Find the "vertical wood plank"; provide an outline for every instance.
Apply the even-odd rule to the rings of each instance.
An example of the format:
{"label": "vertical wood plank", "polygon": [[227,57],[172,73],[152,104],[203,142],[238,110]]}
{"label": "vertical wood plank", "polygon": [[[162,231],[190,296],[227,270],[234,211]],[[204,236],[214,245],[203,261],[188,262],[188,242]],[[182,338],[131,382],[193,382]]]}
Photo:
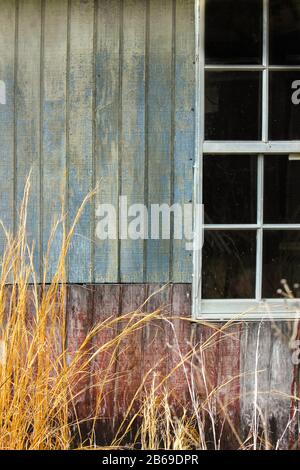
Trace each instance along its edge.
{"label": "vertical wood plank", "polygon": [[40,149],[40,75],[41,53],[41,0],[19,0],[18,36],[18,55],[16,101],[16,135],[17,143],[16,147],[17,195],[19,205],[23,197],[25,183],[31,169],[31,180],[30,198],[27,211],[27,231],[29,244],[35,244],[34,263],[36,274],[40,271]]}
{"label": "vertical wood plank", "polygon": [[[0,80],[4,82],[6,94],[6,103],[0,103],[0,134],[1,138],[0,153],[0,179],[1,183],[0,204],[0,218],[6,229],[13,232],[14,208],[14,113],[14,109],[15,51],[15,1],[0,0],[0,7]],[[1,226],[0,231],[0,257],[3,253],[6,245],[6,238]]]}
{"label": "vertical wood plank", "polygon": [[207,416],[207,420],[205,424],[205,430],[211,443],[212,449],[217,447],[218,434],[216,436],[215,429],[217,426],[217,411],[218,409],[216,391],[218,386],[219,349],[219,335],[214,328],[214,324],[210,326],[201,324],[196,325],[195,338],[195,354],[193,358],[193,377],[195,393],[195,398],[201,402],[207,401],[207,408],[211,414]]}
{"label": "vertical wood plank", "polygon": [[[166,377],[168,368],[168,347],[167,340],[169,337],[169,328],[164,319],[155,319],[145,325],[143,329],[143,337],[142,341],[143,347],[142,362],[143,360],[142,368],[144,376],[149,373],[146,383],[148,391],[154,380],[155,386],[158,386],[165,377]],[[156,310],[164,316],[170,316],[172,299],[172,287],[170,286],[165,287],[157,284],[148,285],[148,291],[147,296],[149,299],[145,307],[146,312],[152,313]],[[159,288],[163,288],[161,292]]]}
{"label": "vertical wood plank", "polygon": [[[293,374],[292,352],[289,347],[290,336],[292,332],[290,323],[282,321],[272,325],[271,336],[271,343],[272,345],[270,361],[271,370],[270,377],[270,392],[269,405],[270,413],[268,418],[270,433],[270,439],[275,446],[280,438],[279,449],[287,449],[289,444],[289,433],[284,433],[290,417],[290,409],[291,401],[290,397],[292,388]],[[294,423],[298,420],[296,417]]]}
{"label": "vertical wood plank", "polygon": [[[171,200],[172,144],[171,146],[172,128],[172,28],[173,23],[172,8],[173,3],[169,0],[150,0],[149,27],[148,86],[147,106],[148,113],[148,204],[170,204]],[[149,240],[147,244],[147,282],[168,282],[170,270],[170,240]]]}
{"label": "vertical wood plank", "polygon": [[[93,182],[93,80],[94,69],[93,64],[94,0],[72,0],[70,13],[69,52],[68,109],[68,166],[69,208],[69,219],[72,223],[84,198],[92,188]],[[71,243],[68,261],[69,269],[69,282],[91,282],[92,276],[92,218],[91,204],[87,204],[77,225]]]}
{"label": "vertical wood plank", "polygon": [[241,332],[242,328],[241,324],[233,324],[220,333],[219,342],[217,368],[218,388],[219,386],[218,399],[218,406],[222,405],[220,429],[222,425],[222,420],[224,420],[224,431],[221,436],[221,440],[223,448],[238,448],[239,444],[231,428],[231,424],[239,437],[240,433],[240,378],[241,366],[240,361],[241,339]]}
{"label": "vertical wood plank", "polygon": [[[141,367],[141,358],[143,353],[142,334],[142,328],[125,337],[120,343],[118,352],[117,373],[115,400],[116,405],[115,412],[116,418],[122,419],[127,411],[130,404],[141,384],[143,379]],[[147,297],[147,286],[144,284],[138,284],[132,285],[124,284],[122,286],[120,302],[121,308],[121,315],[129,314],[134,314],[120,323],[119,330],[128,328],[139,320],[133,316],[136,313],[141,313],[140,309]],[[135,412],[139,402],[138,398],[134,406]]]}
{"label": "vertical wood plank", "polygon": [[[99,204],[112,204],[118,215],[119,179],[119,130],[120,96],[120,31],[121,25],[120,0],[99,0],[98,5],[97,28],[96,65],[96,121],[95,170],[96,180],[99,185],[99,192],[96,198],[96,211]],[[100,240],[96,235],[95,244],[95,282],[118,282],[119,264],[119,245],[118,240]],[[97,218],[97,223],[101,220]]]}
{"label": "vertical wood plank", "polygon": [[[49,341],[51,346],[51,358],[54,365],[60,359],[66,345],[67,304],[68,290],[64,284],[61,284],[58,288],[52,301],[49,304],[49,292],[52,288],[52,286],[48,284],[40,288],[40,300],[41,308],[46,308],[47,315],[46,328],[47,341]],[[54,367],[52,372],[54,374]]]}
{"label": "vertical wood plank", "polygon": [[[108,430],[112,431],[114,416],[114,401],[116,362],[116,344],[97,355],[93,363],[93,383],[95,387],[91,391],[91,396],[93,405],[99,419],[97,427],[97,434],[103,437]],[[120,305],[120,297],[121,287],[118,285],[101,284],[94,286],[94,302],[93,325],[103,325],[117,318],[119,314]],[[95,350],[103,346],[116,337],[117,333],[117,325],[114,327],[106,327],[94,338],[93,345]],[[105,431],[102,429],[105,425]],[[107,440],[107,436],[105,436],[105,441]]]}
{"label": "vertical wood plank", "polygon": [[[82,286],[70,285],[67,289],[67,343],[68,359],[69,365],[74,358],[76,353],[85,339],[92,326],[93,296],[93,288],[90,286]],[[73,391],[74,395],[78,394],[75,399],[77,412],[80,419],[83,419],[90,415],[91,406],[89,389],[90,385],[90,378],[88,373],[90,369],[89,367],[88,370],[79,375],[74,378],[76,384]],[[84,360],[88,359],[85,355]]]}
{"label": "vertical wood plank", "polygon": [[[66,80],[67,46],[68,6],[68,0],[49,0],[45,4],[44,51],[42,125],[42,188],[43,192],[42,205],[42,229],[43,255],[47,250],[48,244],[54,225],[61,217],[66,191]],[[54,274],[61,249],[62,237],[62,226],[60,225],[55,234],[49,255],[49,267],[46,280],[50,282]]]}
{"label": "vertical wood plank", "polygon": [[[147,3],[139,0],[125,0],[123,4],[123,51],[122,74],[122,131],[121,140],[122,144],[121,161],[121,194],[127,197],[128,206],[135,204],[144,204],[145,182],[145,68],[146,12]],[[144,239],[131,240],[130,236],[127,240],[121,240],[120,249],[120,282],[142,282],[144,272]],[[130,215],[138,217],[139,213]]]}
{"label": "vertical wood plank", "polygon": [[[174,181],[173,202],[182,205],[191,203],[192,199],[193,185],[194,136],[194,122],[195,84],[195,67],[194,63],[195,59],[194,32],[195,25],[194,14],[194,0],[176,0],[176,32],[175,55],[175,72],[174,109],[175,118],[174,129]],[[173,283],[182,282],[191,282],[192,278],[192,252],[186,250],[186,240],[173,240],[172,279]]]}
{"label": "vertical wood plank", "polygon": [[239,435],[240,415],[240,325],[233,325],[220,332],[224,325],[221,323],[208,325],[200,323],[197,327],[196,332],[196,354],[194,358],[194,372],[193,376],[195,384],[196,396],[203,402],[207,401],[206,409],[209,410],[205,424],[205,432],[208,437],[209,445],[217,449],[221,442],[221,448],[238,448],[239,444],[231,428],[231,424]]}
{"label": "vertical wood plank", "polygon": [[193,331],[192,324],[189,320],[191,316],[191,286],[188,284],[174,284],[172,296],[172,313],[169,338],[168,341],[169,346],[168,359],[168,371],[171,375],[168,384],[168,389],[177,403],[186,406],[191,400],[190,390],[192,390],[192,369],[191,365],[192,359],[191,355],[187,361],[182,360],[191,353],[194,345]]}
{"label": "vertical wood plank", "polygon": [[[242,422],[241,420],[242,431],[247,438],[253,424],[253,419],[255,407],[255,402],[262,411],[264,420],[266,420],[269,412],[268,405],[268,397],[270,389],[269,376],[271,341],[271,332],[268,322],[262,324],[258,323],[249,323],[245,324],[242,336],[241,349],[241,410]],[[255,401],[255,394],[257,394],[257,398]],[[256,362],[257,364],[257,373],[256,370]]]}
{"label": "vertical wood plank", "polygon": [[[268,430],[268,438],[272,444],[276,445],[277,440],[281,437],[289,421],[290,405],[288,397],[291,392],[293,366],[288,345],[287,322],[277,322],[275,328],[270,321],[261,323],[245,323],[242,337],[241,362],[241,423],[242,431],[246,437],[252,425],[255,408],[255,404],[259,407]],[[280,448],[287,447],[289,436],[286,432],[280,444]],[[257,420],[260,434],[263,426],[257,409],[258,416]]]}

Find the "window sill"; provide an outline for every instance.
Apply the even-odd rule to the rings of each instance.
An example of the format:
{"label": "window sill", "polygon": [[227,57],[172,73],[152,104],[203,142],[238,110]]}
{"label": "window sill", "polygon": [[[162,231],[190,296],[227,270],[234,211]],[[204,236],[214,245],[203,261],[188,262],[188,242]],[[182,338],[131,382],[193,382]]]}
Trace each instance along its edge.
{"label": "window sill", "polygon": [[252,299],[246,300],[235,299],[225,300],[219,299],[221,300],[203,300],[199,302],[197,307],[194,306],[194,314],[193,316],[195,320],[216,321],[222,322],[227,321],[273,321],[288,320],[295,321],[300,319],[300,299],[269,299],[258,301]]}

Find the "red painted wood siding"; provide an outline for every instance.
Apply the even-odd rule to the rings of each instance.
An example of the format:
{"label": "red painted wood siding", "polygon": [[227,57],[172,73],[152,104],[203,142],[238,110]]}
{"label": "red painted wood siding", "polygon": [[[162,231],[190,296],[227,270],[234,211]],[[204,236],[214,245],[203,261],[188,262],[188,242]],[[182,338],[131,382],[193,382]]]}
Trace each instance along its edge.
{"label": "red painted wood siding", "polygon": [[[258,323],[236,323],[222,331],[222,324],[208,325],[191,323],[191,284],[172,284],[157,292],[163,286],[139,284],[80,285],[69,285],[67,298],[68,340],[71,350],[75,348],[82,337],[97,322],[137,310],[149,298],[141,310],[146,313],[162,307],[164,320],[155,320],[119,343],[118,348],[97,356],[91,368],[90,382],[101,383],[104,374],[112,379],[103,391],[99,384],[79,400],[79,412],[85,414],[93,409],[100,391],[103,397],[99,410],[100,419],[99,426],[101,433],[107,437],[113,432],[124,416],[134,396],[146,375],[152,370],[146,381],[146,385],[151,383],[155,374],[156,382],[170,373],[183,357],[190,356],[193,348],[192,360],[188,360],[169,377],[165,385],[172,394],[174,404],[183,404],[192,408],[192,400],[204,401],[212,390],[218,390],[213,396],[210,405],[213,412],[218,413],[220,426],[226,413],[226,422],[223,436],[225,448],[238,447],[238,441],[231,430],[231,426],[236,427],[240,435],[247,436],[252,425],[255,376],[255,357],[257,349],[259,354],[257,379],[258,383],[258,404],[270,429],[270,440],[274,443],[280,438],[288,422],[291,404],[288,397],[293,379],[294,370],[288,345],[290,325],[282,322],[274,325],[269,322],[264,323],[258,336]],[[105,330],[95,338],[95,344],[100,345],[113,337],[125,324],[120,323],[116,330]],[[281,447],[288,447],[288,434],[283,436]],[[132,410],[132,414],[138,407],[138,400]],[[111,358],[114,353],[116,360]]]}

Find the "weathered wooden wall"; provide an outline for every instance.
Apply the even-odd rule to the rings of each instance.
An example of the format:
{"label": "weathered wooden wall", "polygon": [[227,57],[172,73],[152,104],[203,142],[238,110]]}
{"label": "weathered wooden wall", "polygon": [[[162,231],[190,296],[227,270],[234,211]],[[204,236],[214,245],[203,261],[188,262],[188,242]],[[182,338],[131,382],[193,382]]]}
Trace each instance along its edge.
{"label": "weathered wooden wall", "polygon": [[[221,447],[226,448],[239,448],[241,442],[250,437],[248,444],[253,445],[251,437],[255,423],[255,409],[257,414],[256,422],[260,433],[265,427],[270,445],[287,448],[297,444],[299,430],[297,426],[298,415],[297,406],[291,399],[293,384],[299,371],[292,363],[288,342],[291,336],[291,325],[287,322],[269,323],[235,323],[222,330],[223,324],[212,325],[191,323],[191,284],[174,284],[163,288],[157,284],[130,284],[90,285],[69,285],[67,291],[67,346],[70,352],[75,351],[93,325],[135,311],[147,313],[160,307],[164,319],[147,322],[144,327],[119,342],[117,350],[113,348],[97,356],[91,367],[91,374],[87,376],[86,386],[96,385],[90,392],[81,395],[78,400],[78,412],[85,418],[91,414],[100,389],[103,393],[99,413],[98,440],[109,440],[124,417],[132,400],[143,381],[149,392],[155,374],[156,385],[179,364],[184,356],[188,359],[168,379],[164,385],[172,395],[174,406],[184,405],[193,410],[193,403],[206,404],[203,408],[210,411],[216,424],[217,442],[221,434]],[[124,326],[133,322],[128,318],[122,322],[104,330],[95,340],[95,347],[99,347],[116,336]],[[213,446],[210,422],[206,417],[208,446]],[[129,417],[138,409],[140,403],[137,399]],[[237,438],[230,428],[230,423],[236,428]],[[295,418],[287,431],[290,416]],[[108,384],[102,390],[101,386],[107,378]],[[258,439],[257,448],[261,445]]]}
{"label": "weathered wooden wall", "polygon": [[[5,225],[13,230],[17,223],[18,205],[22,197],[25,180],[31,168],[31,196],[28,211],[28,232],[36,247],[35,266],[40,269],[53,223],[60,216],[62,199],[71,222],[86,194],[99,182],[100,189],[96,200],[87,207],[77,227],[70,251],[68,281],[74,282],[191,282],[191,256],[181,241],[100,241],[95,238],[95,210],[99,203],[113,203],[117,209],[119,195],[126,195],[129,203],[188,203],[192,197],[192,175],[194,144],[194,0],[0,0],[0,79],[5,81],[7,89],[7,105],[0,105],[0,213]],[[49,279],[54,270],[60,248],[61,230],[57,231],[51,254]]]}
{"label": "weathered wooden wall", "polygon": [[[128,202],[153,203],[191,202],[192,196],[192,174],[194,147],[194,0],[0,0],[0,79],[6,81],[7,105],[0,105],[0,217],[12,231],[17,225],[17,215],[26,177],[31,169],[31,196],[28,211],[28,229],[30,237],[36,244],[35,266],[39,272],[53,221],[59,217],[62,199],[70,222],[84,197],[99,181],[100,190],[94,203],[88,206],[76,230],[69,257],[68,282],[87,284],[68,286],[68,343],[75,348],[81,337],[97,321],[136,309],[157,287],[157,283],[175,282],[147,304],[148,311],[165,303],[173,317],[190,315],[192,261],[182,241],[95,241],[95,210],[100,202],[117,204],[119,195],[127,195]],[[221,386],[219,395],[235,424],[247,435],[252,421],[256,384],[258,392],[257,402],[273,434],[269,437],[275,443],[284,431],[290,412],[290,394],[294,371],[288,346],[289,325],[285,323],[270,324],[242,323],[221,334],[205,355],[206,378],[211,387]],[[122,415],[141,380],[152,366],[159,364],[158,373],[164,375],[180,360],[176,336],[181,349],[186,352],[211,334],[212,328],[174,319],[170,324],[148,326],[133,337],[119,353],[116,369],[118,380],[113,382],[102,409],[102,415],[107,418],[114,417],[113,423]],[[169,379],[177,397],[190,403],[191,399],[182,367]],[[51,252],[49,279],[55,268],[62,235],[59,229]],[[196,393],[199,398],[206,396],[198,362],[199,380],[195,379]],[[94,363],[94,372],[101,375],[110,358],[103,357]],[[89,407],[94,397],[85,397],[84,406]],[[287,446],[289,437],[286,432],[280,445]],[[102,336],[96,339],[101,343],[106,339]],[[0,245],[5,244],[1,232]]]}

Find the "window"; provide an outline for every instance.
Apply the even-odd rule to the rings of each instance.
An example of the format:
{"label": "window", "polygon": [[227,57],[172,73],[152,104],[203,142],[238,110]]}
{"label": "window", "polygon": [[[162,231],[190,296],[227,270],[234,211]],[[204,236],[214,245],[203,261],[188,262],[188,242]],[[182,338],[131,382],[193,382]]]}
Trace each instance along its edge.
{"label": "window", "polygon": [[[245,319],[268,318],[269,313],[276,319],[294,318],[300,304],[298,282],[300,285],[300,0],[196,0],[197,42],[196,162],[194,201],[204,205],[204,244],[202,250],[194,252],[193,310],[195,318],[225,320],[241,313]],[[295,299],[285,299],[280,291],[282,279],[286,279],[295,294]],[[200,215],[195,204],[195,227],[201,227]]]}

